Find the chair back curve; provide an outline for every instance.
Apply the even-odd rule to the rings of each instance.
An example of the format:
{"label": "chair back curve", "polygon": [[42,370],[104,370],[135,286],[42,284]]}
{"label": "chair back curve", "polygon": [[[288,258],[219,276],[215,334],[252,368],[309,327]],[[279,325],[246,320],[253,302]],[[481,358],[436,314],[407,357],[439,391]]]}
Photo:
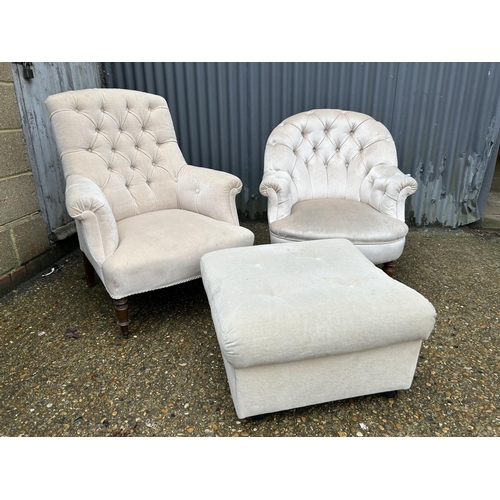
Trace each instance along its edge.
{"label": "chair back curve", "polygon": [[100,88],[65,92],[49,96],[46,101],[65,177],[76,175],[90,178],[105,194],[117,221],[139,214],[170,208],[178,208],[177,181],[179,171],[186,163],[178,145],[168,105],[163,97],[133,90]]}
{"label": "chair back curve", "polygon": [[359,201],[366,199],[373,185],[373,175],[377,169],[389,165],[397,166],[397,156],[396,149],[392,136],[385,126],[371,117],[362,113],[337,109],[316,109],[296,114],[286,119],[273,130],[267,141],[264,159],[264,176],[274,170],[291,177],[291,189],[290,193],[292,205],[300,201],[319,198],[341,198]]}

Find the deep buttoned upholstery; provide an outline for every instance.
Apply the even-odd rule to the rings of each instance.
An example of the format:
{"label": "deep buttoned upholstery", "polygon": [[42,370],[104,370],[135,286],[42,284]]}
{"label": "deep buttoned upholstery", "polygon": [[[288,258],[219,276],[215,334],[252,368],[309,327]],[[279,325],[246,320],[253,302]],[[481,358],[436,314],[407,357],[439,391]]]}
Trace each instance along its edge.
{"label": "deep buttoned upholstery", "polygon": [[408,228],[405,222],[405,199],[416,191],[418,182],[398,169],[396,148],[392,136],[384,125],[365,114],[335,109],[318,109],[297,114],[286,119],[272,131],[266,145],[264,161],[264,173],[259,192],[268,198],[268,220],[272,243],[334,238],[347,238],[376,265],[396,260],[402,253]]}
{"label": "deep buttoned upholstery", "polygon": [[188,165],[178,145],[169,109],[163,97],[136,91],[117,89],[88,89],[51,95],[46,101],[66,180],[66,204],[69,215],[75,219],[81,248],[113,299],[121,299],[134,294],[173,285],[200,277],[200,259],[204,252],[236,246],[253,245],[253,232],[239,226],[235,198],[242,188],[241,180],[229,173]]}

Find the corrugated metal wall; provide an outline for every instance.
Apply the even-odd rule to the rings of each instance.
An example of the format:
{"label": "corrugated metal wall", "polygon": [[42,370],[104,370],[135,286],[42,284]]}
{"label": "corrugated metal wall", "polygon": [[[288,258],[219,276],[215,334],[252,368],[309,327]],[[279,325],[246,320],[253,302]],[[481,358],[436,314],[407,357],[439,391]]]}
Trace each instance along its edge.
{"label": "corrugated metal wall", "polygon": [[189,163],[231,172],[240,177],[244,184],[243,194],[238,197],[238,208],[252,219],[266,212],[267,199],[260,196],[258,189],[262,175],[265,143],[273,128],[289,115],[314,108],[342,108],[367,113],[385,124],[394,136],[401,170],[414,176],[419,181],[419,191],[408,200],[407,211],[408,219],[417,225],[433,223],[454,227],[479,220],[486,203],[499,144],[500,124],[500,63],[217,63],[122,62],[103,64],[108,86],[134,89],[163,95],[169,103],[181,149]]}
{"label": "corrugated metal wall", "polygon": [[453,227],[471,223],[480,219],[485,208],[499,147],[500,121],[500,65],[496,63],[400,63],[391,128],[398,150],[399,161],[402,169],[410,173],[418,180],[420,189],[410,198],[410,206],[417,224],[438,222],[444,225]]}

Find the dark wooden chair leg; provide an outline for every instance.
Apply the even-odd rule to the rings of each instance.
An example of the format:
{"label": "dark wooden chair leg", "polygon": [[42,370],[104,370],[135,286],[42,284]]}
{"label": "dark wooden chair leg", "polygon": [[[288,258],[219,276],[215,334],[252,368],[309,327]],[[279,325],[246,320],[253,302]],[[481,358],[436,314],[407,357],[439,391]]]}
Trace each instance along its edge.
{"label": "dark wooden chair leg", "polygon": [[85,275],[88,288],[89,287],[91,287],[95,286],[96,282],[95,275],[95,271],[92,265],[86,255],[82,251]]}
{"label": "dark wooden chair leg", "polygon": [[[128,318],[128,298],[123,298],[121,299],[113,299],[114,307],[118,318],[117,323],[120,327],[123,335],[126,336],[128,335],[128,326],[130,322]],[[88,287],[92,287],[96,285],[96,274],[94,269],[91,263],[85,254],[82,251],[84,268],[87,285]]]}
{"label": "dark wooden chair leg", "polygon": [[128,298],[124,298],[120,299],[113,299],[113,301],[118,320],[117,319],[117,324],[120,326],[122,334],[127,337],[128,333],[128,326],[130,322],[128,318]]}
{"label": "dark wooden chair leg", "polygon": [[396,267],[396,261],[392,261],[383,264],[382,268],[385,273],[391,277],[394,275]]}

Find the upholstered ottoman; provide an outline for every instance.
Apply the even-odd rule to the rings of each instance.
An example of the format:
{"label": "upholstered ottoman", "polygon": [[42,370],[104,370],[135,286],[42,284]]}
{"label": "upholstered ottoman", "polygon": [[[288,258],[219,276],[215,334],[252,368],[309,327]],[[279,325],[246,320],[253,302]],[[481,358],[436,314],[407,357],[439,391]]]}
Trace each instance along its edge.
{"label": "upholstered ottoman", "polygon": [[358,396],[407,389],[411,386],[422,341],[428,338],[435,324],[436,311],[429,301],[416,291],[391,278],[373,264],[347,239],[331,239],[220,250],[205,254],[201,260],[202,276],[236,411],[240,418]]}

